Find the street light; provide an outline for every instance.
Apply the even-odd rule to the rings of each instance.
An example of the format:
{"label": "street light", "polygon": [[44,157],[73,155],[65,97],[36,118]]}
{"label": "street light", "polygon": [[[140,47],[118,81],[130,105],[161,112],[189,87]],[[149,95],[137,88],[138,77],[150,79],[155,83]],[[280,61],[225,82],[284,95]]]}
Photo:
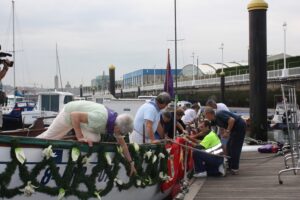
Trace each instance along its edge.
{"label": "street light", "polygon": [[284,38],[284,65],[283,74],[281,75],[286,76],[287,75],[286,62],[286,36],[287,24],[285,21],[283,24]]}
{"label": "street light", "polygon": [[195,68],[194,61],[195,54],[193,51],[192,55],[193,61],[193,76],[192,81],[193,79],[192,84],[193,85],[194,85],[195,79],[195,71],[194,66]]}
{"label": "street light", "polygon": [[222,55],[222,73],[224,73],[223,69],[224,67],[223,54],[224,45],[225,44],[221,43],[221,47],[218,49],[221,49]]}
{"label": "street light", "polygon": [[221,47],[220,48],[222,52],[222,70],[220,74],[220,85],[221,89],[220,87],[221,91],[221,100],[224,104],[225,100],[225,75],[223,67],[224,69],[224,62],[223,55],[224,45],[225,44],[221,43]]}

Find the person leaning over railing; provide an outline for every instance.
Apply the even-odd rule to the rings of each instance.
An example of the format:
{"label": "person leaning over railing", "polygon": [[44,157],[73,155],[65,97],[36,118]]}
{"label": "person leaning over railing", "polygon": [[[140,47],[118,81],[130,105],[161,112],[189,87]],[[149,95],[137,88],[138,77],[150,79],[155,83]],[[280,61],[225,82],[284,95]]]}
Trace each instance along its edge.
{"label": "person leaning over railing", "polygon": [[194,138],[189,136],[185,136],[184,138],[191,146],[195,148],[203,151],[194,150],[193,152],[194,168],[195,172],[194,177],[199,178],[208,176],[225,176],[226,173],[224,167],[223,161],[223,157],[217,156],[223,152],[221,142],[219,138],[215,132],[211,128],[210,122],[207,120],[203,120],[205,121],[201,121],[199,127],[202,133],[204,138],[202,140],[198,140]]}
{"label": "person leaning over railing", "polygon": [[91,147],[93,144],[93,142],[99,142],[101,139],[101,134],[110,134],[114,136],[122,148],[123,149],[123,153],[128,162],[130,163],[131,167],[130,176],[136,173],[135,167],[127,146],[124,139],[125,135],[133,131],[133,120],[131,116],[127,114],[122,114],[118,115],[117,113],[101,104],[93,102],[87,101],[73,101],[68,103],[67,103],[60,113],[57,116],[46,131],[39,135],[37,138],[52,139],[63,139],[64,135],[65,137],[71,129],[74,129],[77,140],[88,143]]}
{"label": "person leaning over railing", "polygon": [[245,136],[246,128],[246,124],[244,120],[239,116],[231,112],[225,111],[224,110],[217,112],[216,112],[211,108],[209,107],[205,109],[205,117],[212,122],[215,122],[216,125],[220,127],[225,129],[224,134],[223,132],[223,137],[228,138],[227,148],[228,162],[228,167],[232,174],[238,174],[240,157],[243,144]]}
{"label": "person leaning over railing", "polygon": [[[174,108],[167,108],[166,110],[162,112],[160,122],[159,122],[157,130],[155,134],[156,139],[166,139],[164,138],[170,139],[174,138]],[[181,134],[183,133],[185,134],[189,133],[185,130],[185,126],[181,119],[181,118],[184,114],[184,112],[182,108],[177,108],[176,111],[176,127],[175,132],[178,131],[180,135]]]}
{"label": "person leaning over railing", "polygon": [[157,97],[152,99],[151,101],[147,102],[140,107],[137,112],[135,116],[134,123],[134,128],[133,132],[129,135],[129,138],[131,143],[135,143],[142,144],[143,142],[150,143],[156,143],[160,142],[159,140],[155,140],[155,138],[154,134],[157,129],[160,118],[161,110],[162,110],[170,103],[171,99],[170,95],[165,92],[161,92]]}

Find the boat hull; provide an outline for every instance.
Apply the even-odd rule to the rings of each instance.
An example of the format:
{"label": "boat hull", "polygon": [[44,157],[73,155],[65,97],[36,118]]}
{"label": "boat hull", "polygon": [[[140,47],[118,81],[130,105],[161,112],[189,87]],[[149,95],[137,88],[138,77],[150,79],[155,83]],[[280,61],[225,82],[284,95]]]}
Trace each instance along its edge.
{"label": "boat hull", "polygon": [[[118,152],[114,151],[115,145],[109,145],[113,147],[106,148],[106,153],[99,157],[98,151],[101,151],[101,144],[96,145],[99,147],[92,148],[97,151],[89,154],[86,145],[82,148],[75,148],[82,150],[77,162],[85,155],[89,155],[89,164],[84,167],[75,164],[70,168],[70,163],[77,161],[71,161],[74,147],[74,142],[65,141],[53,146],[52,150],[56,154],[56,158],[51,158],[55,164],[58,173],[62,180],[64,176],[66,176],[69,181],[70,188],[66,188],[66,193],[72,188],[71,185],[74,184],[74,180],[84,171],[82,175],[83,178],[94,178],[95,187],[91,187],[83,181],[78,182],[77,192],[68,193],[65,199],[81,199],[76,195],[80,192],[87,193],[91,190],[99,191],[107,189],[108,185],[113,183],[113,186],[109,192],[101,197],[101,199],[122,199],[124,200],[137,199],[141,198],[147,200],[161,200],[170,194],[171,188],[161,193],[160,182],[153,185],[150,184],[143,187],[137,186],[136,183],[125,189],[121,190],[117,185],[129,183],[130,179],[127,175],[126,167],[123,162],[119,163],[119,169],[112,183],[111,180],[115,165],[115,158]],[[43,156],[43,151],[46,147],[44,142],[38,142],[43,140],[31,138],[31,142],[22,142],[21,146],[18,143],[17,148],[21,148],[26,158],[24,165],[18,162],[10,181],[6,184],[5,189],[11,189],[16,188],[19,194],[12,197],[7,197],[7,194],[1,189],[0,197],[4,195],[4,199],[22,199],[26,198],[23,193],[19,191],[26,186],[24,175],[27,173],[29,178],[36,171],[37,167],[41,162],[45,162],[45,158]],[[56,191],[59,184],[57,178],[52,175],[51,161],[45,166],[34,177],[33,185],[37,187],[35,192],[30,196],[30,199],[57,199],[58,193],[53,196],[43,193],[44,188],[50,188],[50,191]],[[7,138],[10,136],[0,136],[0,174],[2,177],[9,171],[8,166],[10,166],[13,159],[15,163],[17,158],[14,158],[15,151],[14,142],[17,137]],[[95,168],[99,167],[99,163],[103,163],[103,168],[96,173],[95,176],[91,176]],[[142,161],[142,167],[145,171],[150,162],[146,163]],[[112,160],[112,164],[110,166],[105,156],[109,155]],[[72,170],[69,176],[65,175],[68,170]],[[155,166],[157,167],[156,171],[159,171],[159,163]],[[90,197],[87,199],[97,199],[96,195],[94,197]],[[2,137],[6,137],[4,142],[1,141]],[[30,138],[26,138],[26,141],[30,141]],[[0,189],[3,182],[0,181]],[[119,156],[120,161],[122,160],[122,156]],[[27,171],[24,173],[24,166]],[[111,149],[113,151],[107,151],[107,149]],[[156,148],[155,146],[153,152],[154,152]],[[107,144],[102,145],[107,146]]]}

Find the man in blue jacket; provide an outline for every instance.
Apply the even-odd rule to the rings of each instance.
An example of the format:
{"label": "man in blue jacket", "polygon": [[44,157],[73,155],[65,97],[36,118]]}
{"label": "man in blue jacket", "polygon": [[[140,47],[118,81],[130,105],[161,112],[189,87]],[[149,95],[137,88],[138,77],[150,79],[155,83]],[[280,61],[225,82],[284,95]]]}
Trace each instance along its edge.
{"label": "man in blue jacket", "polygon": [[226,110],[219,111],[215,113],[215,112],[212,108],[208,107],[205,111],[205,116],[208,120],[213,121],[214,121],[216,125],[220,127],[225,129],[225,133],[223,135],[224,138],[230,138],[228,139],[227,148],[227,154],[230,158],[228,160],[228,166],[232,174],[238,174],[240,157],[243,144],[245,136],[246,128],[246,124],[244,120],[239,116],[231,112],[225,111]]}

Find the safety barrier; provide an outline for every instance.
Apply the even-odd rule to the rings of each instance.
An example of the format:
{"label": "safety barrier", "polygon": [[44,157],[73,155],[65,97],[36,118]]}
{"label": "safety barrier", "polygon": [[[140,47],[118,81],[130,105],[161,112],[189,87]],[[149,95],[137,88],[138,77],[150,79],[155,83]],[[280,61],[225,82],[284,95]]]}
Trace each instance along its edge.
{"label": "safety barrier", "polygon": [[[283,182],[281,178],[281,174],[284,173],[291,171],[292,171],[296,176],[299,169],[300,171],[300,164],[299,131],[299,121],[300,119],[299,108],[297,104],[296,93],[296,88],[295,86],[285,85],[281,85],[284,107],[285,111],[284,116],[285,114],[285,123],[287,124],[288,134],[288,145],[285,146],[286,149],[289,149],[289,153],[284,156],[284,161],[286,169],[279,171],[278,176],[279,185],[280,184],[284,183]],[[291,167],[288,163],[289,160],[291,160]]]}
{"label": "safety barrier", "polygon": [[[213,77],[215,78],[198,79],[194,80],[182,81],[178,80],[178,85],[177,83],[178,88],[195,86],[193,87],[201,87],[219,85],[220,83],[220,77]],[[225,84],[240,83],[251,81],[250,80],[249,74],[241,74],[243,75],[226,76],[225,79]],[[280,70],[272,70],[267,72],[267,78],[268,80],[272,80],[280,78],[282,78],[283,74],[283,69],[278,69]],[[162,90],[164,86],[164,84],[157,84],[153,85],[144,85],[140,86],[141,91],[145,91]],[[296,67],[294,68],[288,68],[287,71],[286,77],[291,77],[300,76],[300,67]],[[123,87],[123,92],[133,92],[138,91],[138,87],[139,86],[136,85],[132,86],[128,86],[124,88]],[[117,88],[116,93],[120,93],[121,91],[122,90],[118,89]]]}

